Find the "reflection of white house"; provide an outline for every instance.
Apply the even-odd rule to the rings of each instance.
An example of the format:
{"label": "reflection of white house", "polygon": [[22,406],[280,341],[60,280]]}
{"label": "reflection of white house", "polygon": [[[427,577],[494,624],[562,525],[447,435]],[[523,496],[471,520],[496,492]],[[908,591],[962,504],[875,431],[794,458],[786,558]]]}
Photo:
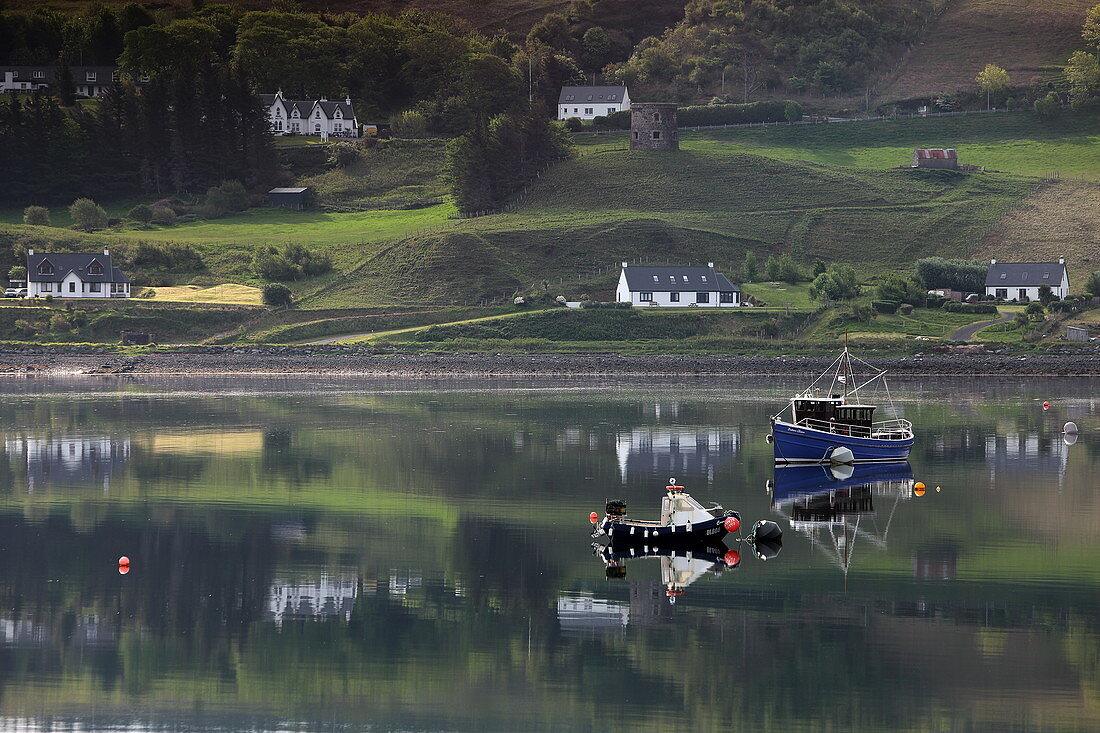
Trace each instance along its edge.
{"label": "reflection of white house", "polygon": [[321,572],[316,579],[309,581],[277,579],[271,585],[268,595],[268,608],[264,619],[279,626],[286,620],[316,620],[321,621],[342,618],[345,622],[350,620],[358,590],[358,577],[351,573],[336,575]]}
{"label": "reflection of white house", "polygon": [[130,458],[130,439],[105,436],[85,437],[68,436],[48,439],[27,437],[10,439],[5,442],[6,453],[11,457],[20,456],[25,462],[27,475],[28,491],[33,491],[41,485],[55,484],[70,485],[94,485],[105,490],[109,488],[112,473]]}
{"label": "reflection of white house", "polygon": [[[0,645],[20,647],[40,647],[50,645],[54,639],[48,624],[29,618],[12,619],[0,618]],[[95,615],[80,615],[75,618],[75,626],[65,639],[66,643],[75,642],[82,646],[114,646],[117,640],[114,625],[105,622]]]}
{"label": "reflection of white house", "polygon": [[647,426],[616,434],[616,453],[622,479],[625,481],[628,475],[648,476],[681,477],[686,481],[693,477],[706,477],[707,482],[713,482],[716,467],[737,454],[740,442],[739,432],[735,428]]}
{"label": "reflection of white house", "polygon": [[590,596],[576,595],[561,595],[557,603],[557,617],[561,629],[566,632],[583,632],[587,631],[625,628],[629,621],[629,605],[625,603],[594,598]]}
{"label": "reflection of white house", "polygon": [[1016,432],[986,436],[984,453],[991,481],[995,487],[998,478],[1014,481],[1040,480],[1044,482],[1056,479],[1061,487],[1064,481],[1068,461],[1069,447],[1061,436],[1040,436],[1038,432],[1024,433]]}

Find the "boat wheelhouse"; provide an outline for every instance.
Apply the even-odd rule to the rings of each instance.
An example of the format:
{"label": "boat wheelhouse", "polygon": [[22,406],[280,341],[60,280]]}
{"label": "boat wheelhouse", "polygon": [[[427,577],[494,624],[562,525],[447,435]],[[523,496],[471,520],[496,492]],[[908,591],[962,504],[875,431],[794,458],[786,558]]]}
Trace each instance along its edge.
{"label": "boat wheelhouse", "polygon": [[[886,420],[875,421],[876,406],[860,399],[858,393],[872,383],[880,381],[885,385],[885,372],[857,359],[853,360],[872,370],[873,374],[861,383],[857,383],[851,354],[846,346],[839,358],[803,392],[793,397],[781,412],[772,417],[772,431],[768,439],[774,444],[774,456],[777,463],[818,462],[848,463],[854,461],[897,461],[906,459],[913,445],[914,435],[910,421],[896,417]],[[824,394],[818,393],[824,378],[831,375],[832,380]],[[781,419],[789,408],[790,420]]]}

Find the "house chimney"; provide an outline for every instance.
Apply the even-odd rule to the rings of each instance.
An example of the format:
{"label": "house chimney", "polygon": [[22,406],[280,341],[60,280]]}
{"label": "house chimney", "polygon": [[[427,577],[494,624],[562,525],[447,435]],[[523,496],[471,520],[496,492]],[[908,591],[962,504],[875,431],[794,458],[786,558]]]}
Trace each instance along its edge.
{"label": "house chimney", "polygon": [[345,99],[345,103],[350,107],[352,103],[350,97],[350,95],[347,95]]}
{"label": "house chimney", "polygon": [[626,261],[621,262],[622,268],[627,268],[628,266],[628,262]]}
{"label": "house chimney", "polygon": [[27,252],[28,257],[34,255],[34,250],[32,249],[28,249]]}
{"label": "house chimney", "polygon": [[110,254],[109,249],[105,247],[103,251],[104,256],[109,256]]}
{"label": "house chimney", "polygon": [[708,262],[707,264],[708,268],[712,269],[713,271],[714,267],[714,262]]}
{"label": "house chimney", "polygon": [[1064,257],[1060,257],[1059,260],[1059,264],[1064,265],[1065,263],[1065,259]]}
{"label": "house chimney", "polygon": [[997,260],[995,258],[990,260],[992,265],[996,265],[997,264]]}

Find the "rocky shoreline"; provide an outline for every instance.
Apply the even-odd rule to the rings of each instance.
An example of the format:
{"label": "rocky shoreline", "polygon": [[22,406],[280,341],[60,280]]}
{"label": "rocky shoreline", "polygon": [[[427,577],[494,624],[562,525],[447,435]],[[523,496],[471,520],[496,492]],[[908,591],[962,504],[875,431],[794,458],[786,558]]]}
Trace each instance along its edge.
{"label": "rocky shoreline", "polygon": [[[434,354],[373,353],[367,349],[348,347],[260,347],[234,348],[205,346],[157,350],[135,355],[89,350],[62,351],[31,347],[0,350],[0,375],[181,375],[192,376],[273,375],[296,376],[463,377],[716,376],[802,376],[818,374],[831,363],[832,357],[802,356],[636,355],[592,354]],[[974,352],[874,358],[874,363],[895,375],[961,377],[984,376],[1100,376],[1100,354],[1087,352],[1020,356]]]}

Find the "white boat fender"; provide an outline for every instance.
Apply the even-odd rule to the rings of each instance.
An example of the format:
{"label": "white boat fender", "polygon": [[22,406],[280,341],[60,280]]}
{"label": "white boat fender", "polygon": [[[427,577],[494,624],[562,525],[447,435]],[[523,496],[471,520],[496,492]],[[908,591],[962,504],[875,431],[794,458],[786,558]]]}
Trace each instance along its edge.
{"label": "white boat fender", "polygon": [[834,446],[829,450],[828,457],[829,463],[840,464],[848,464],[854,462],[854,454],[850,449],[844,446]]}
{"label": "white boat fender", "polygon": [[769,444],[772,444],[774,441],[774,437],[772,433],[768,433],[765,437],[765,441]]}

